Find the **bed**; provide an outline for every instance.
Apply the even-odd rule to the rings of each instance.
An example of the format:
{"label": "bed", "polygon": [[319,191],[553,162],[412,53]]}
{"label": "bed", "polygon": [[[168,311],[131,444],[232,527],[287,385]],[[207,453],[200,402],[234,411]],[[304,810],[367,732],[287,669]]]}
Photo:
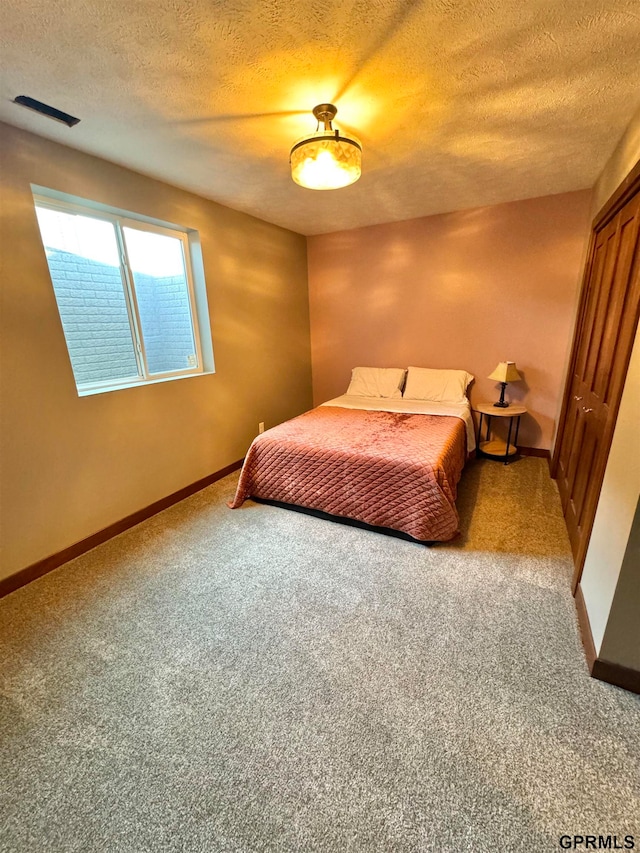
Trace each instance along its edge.
{"label": "bed", "polygon": [[[475,438],[469,403],[464,393],[451,400],[429,400],[410,398],[400,392],[385,396],[372,396],[370,387],[353,383],[357,372],[371,369],[356,367],[347,393],[265,432],[253,441],[244,462],[232,508],[239,508],[247,498],[255,498],[327,513],[332,516],[398,532],[420,541],[446,541],[457,535],[459,519],[455,504],[458,483],[466,460],[475,447]],[[404,370],[387,368],[378,370],[400,370],[403,378],[394,384],[404,384]],[[416,385],[410,386],[407,377],[407,390],[416,395]]]}

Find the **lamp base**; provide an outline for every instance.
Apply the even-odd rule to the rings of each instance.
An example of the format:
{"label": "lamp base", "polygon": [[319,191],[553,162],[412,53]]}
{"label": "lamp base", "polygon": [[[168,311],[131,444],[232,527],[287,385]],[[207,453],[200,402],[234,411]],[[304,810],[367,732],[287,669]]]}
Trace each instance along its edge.
{"label": "lamp base", "polygon": [[509,406],[509,403],[504,400],[505,391],[507,382],[501,382],[501,392],[499,401],[493,404],[495,408],[496,407],[505,408]]}

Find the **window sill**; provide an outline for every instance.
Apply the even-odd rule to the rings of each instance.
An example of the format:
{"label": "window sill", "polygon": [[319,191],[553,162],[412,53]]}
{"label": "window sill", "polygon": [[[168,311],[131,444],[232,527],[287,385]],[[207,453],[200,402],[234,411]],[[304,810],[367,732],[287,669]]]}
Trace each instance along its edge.
{"label": "window sill", "polygon": [[137,388],[169,382],[211,375],[215,374],[215,370],[205,370],[201,372],[171,376],[165,376],[154,379],[138,379],[131,381],[100,387],[80,388],[76,387],[77,393],[79,397],[85,397],[133,388]]}

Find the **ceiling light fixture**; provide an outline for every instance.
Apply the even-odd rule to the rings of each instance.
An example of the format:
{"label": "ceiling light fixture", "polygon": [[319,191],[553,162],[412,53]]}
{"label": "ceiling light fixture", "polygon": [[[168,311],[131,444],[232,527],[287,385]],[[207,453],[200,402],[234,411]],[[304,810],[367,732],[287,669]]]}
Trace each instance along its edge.
{"label": "ceiling light fixture", "polygon": [[[338,110],[333,104],[320,104],[312,110],[318,122],[316,132],[300,139],[293,146],[290,153],[290,160],[292,177],[295,182],[304,187],[317,190],[329,190],[345,187],[357,181],[361,174],[361,165],[362,147],[360,141],[353,137],[345,136],[331,126]],[[320,121],[325,127],[319,131]]]}

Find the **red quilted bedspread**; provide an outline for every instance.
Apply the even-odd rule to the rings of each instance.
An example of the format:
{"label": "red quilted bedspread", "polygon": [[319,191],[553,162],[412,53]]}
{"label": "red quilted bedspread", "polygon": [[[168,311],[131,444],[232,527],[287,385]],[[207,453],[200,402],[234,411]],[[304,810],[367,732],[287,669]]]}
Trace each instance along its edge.
{"label": "red quilted bedspread", "polygon": [[462,419],[447,416],[370,411],[324,406],[312,410],[265,432],[254,440],[245,459],[232,508],[237,508],[249,497],[279,501],[402,531],[419,540],[447,541],[458,533],[458,516],[455,505],[457,486],[466,457],[466,431]]}

